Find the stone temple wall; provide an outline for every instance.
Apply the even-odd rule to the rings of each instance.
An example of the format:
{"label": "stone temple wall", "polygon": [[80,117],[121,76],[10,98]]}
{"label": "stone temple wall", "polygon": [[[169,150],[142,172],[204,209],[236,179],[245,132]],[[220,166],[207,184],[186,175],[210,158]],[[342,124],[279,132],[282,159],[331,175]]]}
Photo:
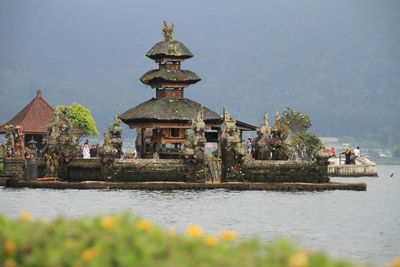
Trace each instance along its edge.
{"label": "stone temple wall", "polygon": [[296,182],[313,183],[330,182],[326,171],[327,167],[319,165],[316,161],[280,161],[252,160],[250,161],[245,161],[240,170],[234,170],[229,172],[230,174],[228,181],[240,181],[272,183],[279,182]]}
{"label": "stone temple wall", "polygon": [[[155,181],[187,181],[187,177],[183,160],[156,159],[106,159],[102,160],[98,159],[79,159],[77,158],[68,163],[66,179],[68,181],[130,181],[134,182]],[[43,177],[45,170],[44,162],[39,162],[39,177]],[[21,165],[13,166],[17,164],[13,164],[11,172],[16,172],[15,168]],[[22,165],[21,167],[21,179],[23,174]]]}
{"label": "stone temple wall", "polygon": [[[130,181],[134,182],[155,181],[186,181],[186,177],[183,160],[151,159],[112,159],[102,161],[98,159],[75,159],[68,164],[68,172],[67,181],[83,181],[87,180],[96,181],[112,180],[110,181]],[[110,171],[106,171],[108,167]]]}
{"label": "stone temple wall", "polygon": [[[184,160],[158,159],[111,159],[107,160],[93,159],[74,159],[68,165],[66,181],[116,181],[139,182],[157,181],[172,182],[183,182],[194,181],[193,177],[187,177],[191,174],[187,172]],[[316,161],[282,161],[260,160],[245,160],[243,164],[238,168],[233,168],[226,171],[226,177],[225,182],[233,182],[237,181],[248,182],[259,182],[268,183],[291,182],[318,183],[329,182],[327,171],[327,166]],[[24,161],[9,160],[11,161],[5,161],[5,174],[17,174],[16,179],[24,179]],[[43,177],[45,169],[44,161],[39,161],[38,168],[39,177]],[[201,180],[194,180],[201,183]]]}
{"label": "stone temple wall", "polygon": [[134,181],[138,182],[149,181],[186,181],[186,174],[184,163],[184,161],[179,159],[133,159],[121,159],[115,161],[113,165],[114,170],[113,175],[114,179],[120,181]]}
{"label": "stone temple wall", "polygon": [[67,180],[72,181],[81,181],[88,180],[95,181],[104,180],[104,176],[102,173],[102,165],[99,159],[73,159],[68,165],[68,169]]}

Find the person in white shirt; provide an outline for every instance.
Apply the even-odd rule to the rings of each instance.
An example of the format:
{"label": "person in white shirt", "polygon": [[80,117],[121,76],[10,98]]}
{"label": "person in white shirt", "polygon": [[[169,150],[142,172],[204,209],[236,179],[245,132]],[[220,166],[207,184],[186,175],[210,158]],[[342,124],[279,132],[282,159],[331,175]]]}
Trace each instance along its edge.
{"label": "person in white shirt", "polygon": [[82,148],[82,154],[84,159],[89,159],[90,157],[90,151],[89,142],[87,139]]}
{"label": "person in white shirt", "polygon": [[361,155],[360,148],[358,147],[356,148],[355,148],[353,152],[355,156],[356,157],[360,157]]}

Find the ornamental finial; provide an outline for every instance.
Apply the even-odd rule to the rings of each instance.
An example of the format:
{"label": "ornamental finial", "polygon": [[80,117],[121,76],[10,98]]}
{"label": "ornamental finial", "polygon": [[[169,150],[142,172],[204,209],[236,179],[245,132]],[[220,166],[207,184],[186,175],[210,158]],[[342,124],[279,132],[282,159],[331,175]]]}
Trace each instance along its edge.
{"label": "ornamental finial", "polygon": [[42,95],[41,89],[39,88],[37,88],[36,92],[36,96],[39,97],[43,96]]}
{"label": "ornamental finial", "polygon": [[163,27],[162,32],[163,30],[164,37],[166,41],[171,41],[173,40],[174,30],[174,25],[173,21],[169,27],[167,23],[164,19],[163,23]]}

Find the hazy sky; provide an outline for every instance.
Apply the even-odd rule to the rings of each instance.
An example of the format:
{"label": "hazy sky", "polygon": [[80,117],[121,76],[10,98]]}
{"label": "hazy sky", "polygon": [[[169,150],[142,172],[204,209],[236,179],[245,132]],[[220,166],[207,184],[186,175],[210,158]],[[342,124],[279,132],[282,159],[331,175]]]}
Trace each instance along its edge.
{"label": "hazy sky", "polygon": [[321,135],[346,135],[378,132],[385,128],[392,132],[400,131],[400,1],[341,0],[337,1],[289,0],[231,1],[193,1],[71,0],[67,1],[43,0],[0,0],[0,123],[4,123],[33,98],[35,89],[40,86],[45,97],[53,106],[78,102],[90,108],[101,132],[117,112],[122,112],[154,96],[154,91],[141,84],[137,79],[144,73],[157,65],[144,55],[154,44],[162,39],[161,26],[163,19],[175,22],[176,39],[184,43],[195,56],[184,63],[183,68],[195,71],[203,80],[187,89],[185,95],[221,113],[225,105],[236,118],[258,125],[266,111],[272,114],[288,106],[309,113],[313,122],[313,131]]}

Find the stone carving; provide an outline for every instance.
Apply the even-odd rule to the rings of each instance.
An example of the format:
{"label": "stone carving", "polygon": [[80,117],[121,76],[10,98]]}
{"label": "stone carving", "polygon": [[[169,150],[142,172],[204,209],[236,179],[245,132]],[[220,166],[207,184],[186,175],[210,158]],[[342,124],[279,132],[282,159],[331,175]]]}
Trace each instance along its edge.
{"label": "stone carving", "polygon": [[29,142],[28,141],[28,146],[26,149],[25,155],[26,161],[26,166],[25,171],[27,180],[33,180],[37,179],[38,175],[37,155],[37,149],[36,144],[38,143],[34,140],[33,136]]}
{"label": "stone carving", "polygon": [[29,147],[25,148],[26,152],[26,154],[29,154],[31,158],[32,158],[36,159],[38,154],[37,147],[37,143],[34,139],[33,136],[29,142],[28,141],[28,146]]}
{"label": "stone carving", "polygon": [[174,30],[174,23],[171,23],[171,27],[170,25],[169,27],[166,21],[163,21],[163,27],[162,32],[163,30],[164,37],[166,41],[171,41],[173,40]]}
{"label": "stone carving", "polygon": [[272,137],[271,141],[272,155],[272,159],[275,160],[288,160],[288,145],[286,141],[288,136],[288,132],[281,122],[281,119],[279,114],[278,111],[275,115],[275,124],[271,131]]}
{"label": "stone carving", "polygon": [[222,178],[225,180],[235,179],[239,179],[241,175],[241,166],[243,163],[244,157],[246,154],[246,149],[241,142],[240,133],[236,126],[236,120],[231,117],[226,108],[224,108],[223,115],[223,122],[221,126],[221,142],[222,170]]}
{"label": "stone carving", "polygon": [[268,113],[265,114],[262,125],[257,129],[257,137],[255,141],[256,159],[259,160],[288,160],[288,140],[287,142],[288,135],[288,131],[285,126],[282,122],[278,111],[275,115],[275,125],[271,128],[269,125]]}
{"label": "stone carving", "polygon": [[103,146],[100,147],[99,152],[100,157],[105,158],[120,158],[122,155],[122,136],[121,138],[122,132],[121,121],[119,117],[119,113],[115,117],[114,122],[108,126],[108,130],[104,133],[104,142]]}
{"label": "stone carving", "polygon": [[205,136],[205,130],[206,126],[204,121],[204,117],[203,113],[201,109],[196,118],[191,121],[191,132],[187,133],[186,141],[183,147],[182,152],[182,157],[184,158],[187,177],[190,180],[194,179],[195,180],[204,179],[204,170],[205,148],[206,139]]}
{"label": "stone carving", "polygon": [[6,135],[6,158],[11,159],[24,159],[25,151],[25,146],[24,144],[25,140],[25,136],[22,130],[21,126],[19,126],[7,125],[6,127],[5,125]]}
{"label": "stone carving", "polygon": [[66,166],[70,161],[78,156],[79,152],[79,141],[74,131],[75,130],[67,115],[69,109],[65,109],[56,113],[53,118],[48,127],[48,133],[45,142],[45,146],[41,152],[43,152],[46,164],[46,176],[57,177],[67,177],[67,170]]}
{"label": "stone carving", "polygon": [[22,130],[21,126],[16,125],[14,134],[15,142],[15,154],[16,158],[21,159],[23,159],[25,154],[25,136]]}
{"label": "stone carving", "polygon": [[194,161],[199,160],[204,160],[204,153],[206,140],[205,135],[205,123],[203,119],[203,113],[202,111],[198,113],[197,118],[191,121],[191,128],[192,132],[188,133],[184,146],[183,151],[183,157],[188,160]]}
{"label": "stone carving", "polygon": [[255,156],[257,160],[270,160],[272,157],[272,139],[271,128],[269,125],[269,120],[268,113],[265,113],[262,125],[258,128],[257,129],[257,137],[255,140]]}
{"label": "stone carving", "polygon": [[5,127],[6,135],[5,133],[6,141],[6,149],[5,158],[9,159],[13,159],[15,156],[15,142],[13,132],[13,125],[6,125]]}
{"label": "stone carving", "polygon": [[0,159],[5,159],[6,157],[6,145],[2,143],[0,143]]}

